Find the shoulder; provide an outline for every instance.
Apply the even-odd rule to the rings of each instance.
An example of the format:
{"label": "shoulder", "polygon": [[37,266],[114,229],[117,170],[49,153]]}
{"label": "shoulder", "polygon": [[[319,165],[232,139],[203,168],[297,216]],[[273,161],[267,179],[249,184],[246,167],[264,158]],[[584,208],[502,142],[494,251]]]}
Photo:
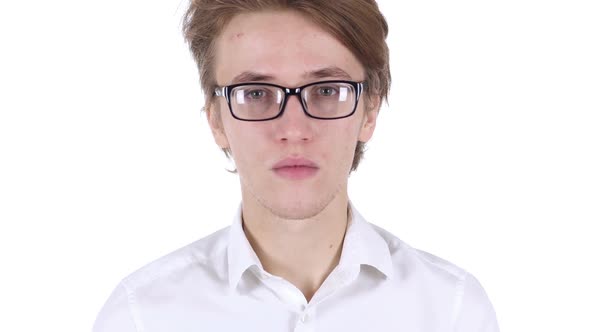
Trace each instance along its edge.
{"label": "shoulder", "polygon": [[445,259],[425,251],[414,248],[386,230],[370,223],[373,228],[385,241],[390,252],[396,281],[418,293],[428,294],[429,300],[432,304],[447,308],[451,318],[451,324],[457,332],[468,331],[479,331],[494,332],[498,330],[495,312],[487,294],[483,287],[476,277],[463,268]]}
{"label": "shoulder", "polygon": [[183,280],[188,281],[192,277],[202,275],[209,275],[217,273],[223,273],[224,263],[223,256],[226,252],[229,233],[229,227],[226,227],[149,263],[122,279],[103,306],[95,321],[93,331],[97,332],[108,331],[132,331],[141,330],[136,312],[136,303],[142,294],[155,290],[169,290],[170,285],[181,285]]}
{"label": "shoulder", "polygon": [[137,289],[171,275],[181,273],[190,269],[197,269],[200,267],[217,270],[221,267],[218,261],[226,252],[229,233],[229,226],[228,226],[185,246],[174,251],[140,268],[123,279],[122,283],[131,293]]}
{"label": "shoulder", "polygon": [[[468,273],[465,269],[445,259],[425,251],[413,247],[388,231],[376,225],[368,223],[379,235],[386,243],[394,265],[401,264],[408,269],[418,269],[422,272],[428,271],[433,274],[454,282],[465,279]],[[403,266],[393,266],[400,269]]]}

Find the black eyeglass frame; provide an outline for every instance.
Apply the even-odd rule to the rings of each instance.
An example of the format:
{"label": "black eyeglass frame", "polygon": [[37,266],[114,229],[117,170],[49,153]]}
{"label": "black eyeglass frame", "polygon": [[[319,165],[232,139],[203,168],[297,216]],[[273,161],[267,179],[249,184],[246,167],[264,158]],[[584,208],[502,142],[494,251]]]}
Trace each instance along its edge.
{"label": "black eyeglass frame", "polygon": [[[227,103],[229,107],[231,115],[237,120],[254,122],[267,121],[279,118],[284,112],[287,101],[289,96],[293,95],[297,96],[304,112],[307,116],[315,119],[326,120],[336,120],[352,116],[356,111],[359,99],[363,91],[366,87],[366,81],[356,82],[357,81],[339,80],[328,80],[324,81],[319,81],[310,83],[299,87],[289,88],[276,84],[260,82],[253,82],[241,83],[220,87],[216,87],[213,94],[214,96],[225,97]],[[355,100],[353,109],[349,114],[333,118],[326,118],[314,116],[309,113],[301,95],[303,89],[309,86],[327,83],[341,83],[350,84],[355,89]],[[248,86],[252,86],[254,85],[259,85],[276,87],[281,89],[285,95],[280,106],[280,109],[277,115],[270,118],[262,119],[244,119],[239,117],[234,114],[231,103],[231,91],[237,87]]]}

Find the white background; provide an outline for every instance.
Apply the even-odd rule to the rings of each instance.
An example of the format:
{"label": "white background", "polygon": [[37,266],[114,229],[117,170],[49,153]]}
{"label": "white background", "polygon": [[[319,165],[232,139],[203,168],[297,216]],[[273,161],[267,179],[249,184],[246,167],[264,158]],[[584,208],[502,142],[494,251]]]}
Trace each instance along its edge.
{"label": "white background", "polygon": [[[380,5],[389,22],[393,84],[389,104],[382,109],[377,130],[365,159],[350,181],[351,200],[369,221],[385,228],[413,246],[434,253],[472,272],[481,281],[496,309],[502,331],[590,331],[589,242],[587,225],[590,221],[590,12],[586,1],[563,0],[557,1],[508,0],[490,1],[381,1]],[[88,331],[98,311],[119,280],[146,263],[230,224],[240,197],[237,178],[223,169],[230,166],[213,142],[200,109],[203,103],[196,69],[180,33],[180,18],[186,4],[183,0],[163,1],[115,0],[95,1],[13,1],[0,2],[0,331]]]}

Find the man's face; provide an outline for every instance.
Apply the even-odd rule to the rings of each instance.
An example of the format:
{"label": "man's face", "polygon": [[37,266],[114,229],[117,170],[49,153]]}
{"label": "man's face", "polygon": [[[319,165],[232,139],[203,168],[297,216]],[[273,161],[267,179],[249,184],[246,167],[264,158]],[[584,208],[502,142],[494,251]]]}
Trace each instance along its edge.
{"label": "man's face", "polygon": [[[258,122],[245,122],[233,118],[224,97],[215,97],[213,109],[209,114],[209,122],[218,145],[223,148],[230,148],[240,177],[244,202],[257,202],[276,215],[288,219],[301,219],[315,216],[337,197],[346,197],[347,183],[357,141],[367,142],[372,135],[378,110],[365,111],[367,101],[361,96],[356,112],[350,117],[334,120],[323,120],[311,118],[305,115],[298,98],[293,96],[288,98],[282,116],[273,120]],[[240,14],[232,19],[217,39],[215,77],[219,86],[256,81],[278,84],[287,87],[295,87],[321,80],[340,80],[361,81],[365,79],[363,67],[353,54],[336,39],[300,14],[289,11],[274,11]],[[280,168],[278,164],[290,158],[307,160],[315,165],[310,168],[295,167]],[[377,98],[373,98],[375,106],[379,104]]]}

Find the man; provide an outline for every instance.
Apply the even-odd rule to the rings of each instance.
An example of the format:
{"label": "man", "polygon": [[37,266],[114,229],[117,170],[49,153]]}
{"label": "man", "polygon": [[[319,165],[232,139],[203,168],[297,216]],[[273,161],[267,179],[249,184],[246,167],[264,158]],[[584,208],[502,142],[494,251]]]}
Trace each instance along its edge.
{"label": "man", "polygon": [[242,202],[232,225],[156,261],[125,278],[107,301],[95,324],[94,331],[398,331],[498,331],[495,313],[482,287],[474,277],[449,262],[412,248],[388,232],[365,221],[348,199],[347,178],[360,162],[364,145],[373,135],[380,106],[389,89],[388,49],[385,43],[387,25],[373,0],[320,1],[316,0],[193,0],[185,18],[184,33],[199,67],[206,100],[205,111],[216,143],[234,160],[241,184]]}

